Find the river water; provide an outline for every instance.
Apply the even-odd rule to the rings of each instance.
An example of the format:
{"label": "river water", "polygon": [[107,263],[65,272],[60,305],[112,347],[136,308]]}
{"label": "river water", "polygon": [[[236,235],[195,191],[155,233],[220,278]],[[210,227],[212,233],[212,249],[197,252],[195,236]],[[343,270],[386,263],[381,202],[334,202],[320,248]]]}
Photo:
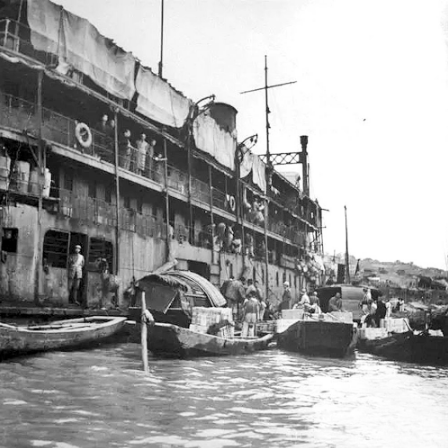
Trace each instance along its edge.
{"label": "river water", "polygon": [[425,367],[382,360],[371,355],[359,354],[348,360],[332,360],[320,358],[308,358],[274,349],[248,356],[189,360],[150,360],[151,373],[147,375],[141,371],[140,349],[138,344],[124,344],[103,347],[96,350],[65,353],[55,352],[0,363],[0,446],[9,448],[18,447],[75,448],[100,447],[302,447],[448,447],[448,368]]}

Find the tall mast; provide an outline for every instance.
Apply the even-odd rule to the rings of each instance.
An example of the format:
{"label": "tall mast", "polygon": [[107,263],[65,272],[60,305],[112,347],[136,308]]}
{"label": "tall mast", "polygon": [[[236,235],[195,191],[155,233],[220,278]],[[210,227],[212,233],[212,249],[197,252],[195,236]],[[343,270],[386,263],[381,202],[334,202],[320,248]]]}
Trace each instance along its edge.
{"label": "tall mast", "polygon": [[267,233],[269,213],[268,214],[269,205],[269,201],[268,197],[270,189],[272,174],[272,167],[269,140],[269,131],[270,127],[269,120],[269,113],[270,113],[268,101],[268,89],[296,83],[297,81],[283,83],[269,86],[268,83],[268,76],[267,57],[265,54],[265,83],[264,87],[254,89],[242,92],[241,94],[263,90],[265,91],[265,109],[266,131],[266,153],[263,157],[267,167],[266,172],[267,179],[266,186],[266,197],[264,201],[264,223],[265,263],[265,268],[266,272],[265,277],[266,299],[269,299],[269,268],[268,245],[268,237]]}
{"label": "tall mast", "polygon": [[268,72],[267,61],[267,57],[265,54],[265,84],[264,88],[265,92],[265,109],[266,131],[266,162],[269,170],[271,166],[270,159],[269,133],[270,126],[269,121],[269,114],[270,112],[268,102]]}
{"label": "tall mast", "polygon": [[160,57],[158,74],[161,79],[163,76],[163,49],[164,29],[164,0],[161,0],[161,36]]}
{"label": "tall mast", "polygon": [[244,94],[264,90],[265,92],[265,109],[266,131],[266,154],[262,156],[262,160],[266,163],[270,177],[272,167],[270,153],[269,130],[270,129],[269,118],[270,111],[268,101],[268,89],[287,85],[296,83],[297,81],[283,83],[271,85],[268,85],[268,76],[267,57],[265,54],[265,83],[264,87],[254,89],[241,92],[239,93]]}
{"label": "tall mast", "polygon": [[347,208],[348,207],[344,206],[345,216],[345,230],[346,246],[345,261],[346,269],[346,273],[345,277],[346,279],[346,283],[350,283],[350,278],[349,263],[349,259],[348,240],[348,235],[347,216]]}

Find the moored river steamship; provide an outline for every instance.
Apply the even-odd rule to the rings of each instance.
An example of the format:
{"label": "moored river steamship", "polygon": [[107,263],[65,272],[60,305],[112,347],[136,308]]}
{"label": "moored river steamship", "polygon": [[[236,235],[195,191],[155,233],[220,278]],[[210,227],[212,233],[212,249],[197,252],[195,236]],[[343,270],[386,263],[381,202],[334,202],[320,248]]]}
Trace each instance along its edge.
{"label": "moored river steamship", "polygon": [[[101,34],[89,22],[46,0],[10,0],[0,2],[0,219],[2,235],[0,270],[0,297],[4,302],[34,305],[66,306],[69,301],[67,261],[75,246],[80,244],[85,260],[80,299],[86,307],[127,307],[127,293],[134,282],[173,258],[179,261],[177,267],[199,273],[218,286],[231,275],[257,279],[275,304],[281,295],[283,282],[288,280],[296,295],[308,283],[319,283],[322,274],[321,208],[309,197],[306,156],[303,165],[303,189],[264,163],[236,138],[236,111],[232,106],[209,99],[194,102]],[[302,138],[302,151],[305,156],[307,139]]]}

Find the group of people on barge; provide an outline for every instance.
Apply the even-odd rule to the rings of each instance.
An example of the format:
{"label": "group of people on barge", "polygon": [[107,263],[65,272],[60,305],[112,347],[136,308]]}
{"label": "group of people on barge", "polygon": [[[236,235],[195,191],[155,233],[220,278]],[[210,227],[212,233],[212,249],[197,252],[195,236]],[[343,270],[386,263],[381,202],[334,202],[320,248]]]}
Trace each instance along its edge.
{"label": "group of people on barge", "polygon": [[[305,313],[318,315],[322,314],[320,300],[316,290],[309,294],[306,288],[303,289],[300,299],[295,301],[293,297],[289,282],[285,281],[283,285],[284,289],[281,301],[277,307],[272,306],[270,302],[263,297],[263,293],[258,281],[241,277],[237,279],[232,275],[228,280],[224,281],[220,289],[227,302],[227,306],[232,309],[232,312],[234,321],[242,322],[242,337],[250,337],[254,336],[256,324],[262,321],[267,321],[279,318],[283,310],[292,309],[303,309]],[[342,302],[341,293],[337,292],[329,301],[328,306],[328,312],[342,311]]]}
{"label": "group of people on barge", "polygon": [[247,280],[243,276],[238,279],[231,275],[228,280],[224,281],[220,289],[221,292],[225,298],[228,306],[232,311],[234,321],[240,321],[243,323],[242,332],[243,337],[254,336],[256,323],[265,320],[270,320],[274,318],[275,314],[269,302],[263,297],[263,293],[258,280],[248,279]]}
{"label": "group of people on barge", "polygon": [[361,324],[370,327],[379,327],[382,325],[382,321],[387,317],[390,317],[391,313],[391,305],[389,299],[385,302],[379,297],[372,298],[370,288],[363,288],[363,297],[359,305],[362,310]]}

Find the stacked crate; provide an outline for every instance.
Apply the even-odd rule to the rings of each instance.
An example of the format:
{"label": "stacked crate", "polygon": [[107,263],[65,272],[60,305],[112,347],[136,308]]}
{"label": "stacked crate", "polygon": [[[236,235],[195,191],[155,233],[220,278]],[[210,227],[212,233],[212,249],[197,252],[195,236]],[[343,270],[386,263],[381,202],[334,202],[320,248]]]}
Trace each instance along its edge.
{"label": "stacked crate", "polygon": [[359,338],[362,339],[366,339],[370,340],[377,339],[382,339],[387,337],[388,335],[386,328],[365,327],[367,328],[361,328],[359,331]]}
{"label": "stacked crate", "polygon": [[406,318],[386,318],[385,321],[385,327],[389,333],[401,333],[409,331],[410,328],[408,319]]}
{"label": "stacked crate", "polygon": [[[229,322],[233,323],[232,309],[228,308],[200,307],[193,307],[192,312],[192,320],[189,329],[196,332],[202,333],[206,333],[211,325],[227,320]],[[227,325],[219,330],[216,336],[226,338],[234,338],[234,327],[231,325]]]}
{"label": "stacked crate", "polygon": [[304,309],[302,308],[298,308],[296,309],[285,309],[281,311],[281,315],[282,319],[293,319],[298,320],[303,318],[304,316]]}
{"label": "stacked crate", "polygon": [[281,319],[276,320],[276,332],[281,333],[283,332],[299,320],[302,320],[304,317],[304,308],[298,308],[296,309],[286,309],[281,311]]}

